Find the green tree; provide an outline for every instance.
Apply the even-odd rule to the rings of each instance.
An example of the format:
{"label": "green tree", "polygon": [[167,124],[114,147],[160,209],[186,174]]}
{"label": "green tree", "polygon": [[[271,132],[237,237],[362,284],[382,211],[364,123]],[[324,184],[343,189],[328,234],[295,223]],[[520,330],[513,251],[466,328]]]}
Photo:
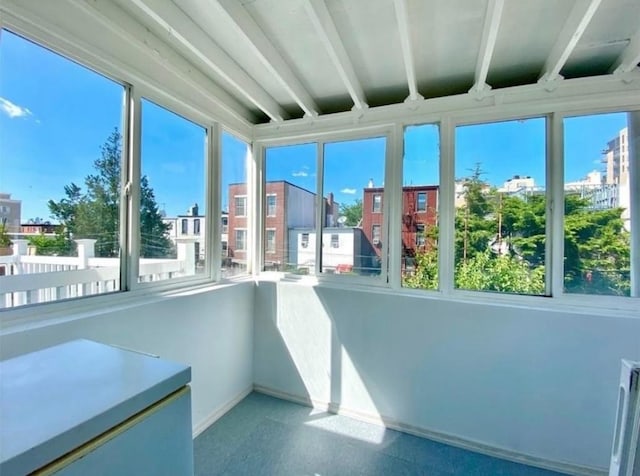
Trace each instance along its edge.
{"label": "green tree", "polygon": [[63,256],[68,253],[69,249],[68,242],[64,234],[58,233],[54,236],[46,236],[43,234],[30,237],[28,241],[30,246],[35,246],[37,255],[56,256]]}
{"label": "green tree", "polygon": [[351,204],[340,204],[340,216],[344,216],[346,218],[345,225],[353,227],[358,225],[362,219],[363,205],[361,199],[357,199]]}
{"label": "green tree", "polygon": [[[520,196],[502,194],[482,180],[482,173],[479,164],[464,181],[466,192],[464,205],[456,210],[455,223],[456,258],[455,283],[457,288],[529,294],[543,294],[545,289],[545,278],[546,200],[543,194]],[[594,210],[589,199],[569,193],[565,199],[565,287],[568,292],[599,294],[628,295],[630,291],[630,241],[621,216],[623,209]],[[437,248],[433,246],[415,252],[415,272],[403,278],[404,286],[432,289],[437,287]]]}
{"label": "green tree", "polygon": [[[63,225],[67,252],[72,252],[74,245],[72,239],[87,238],[96,239],[95,252],[98,257],[116,257],[119,253],[119,219],[121,168],[121,135],[116,128],[101,147],[100,157],[94,161],[94,173],[85,177],[85,190],[73,183],[64,187],[65,197],[57,201],[49,200],[48,205],[52,217]],[[175,255],[174,247],[168,236],[169,224],[164,224],[147,177],[143,176],[141,180],[140,227],[140,256],[145,257],[166,257]]]}

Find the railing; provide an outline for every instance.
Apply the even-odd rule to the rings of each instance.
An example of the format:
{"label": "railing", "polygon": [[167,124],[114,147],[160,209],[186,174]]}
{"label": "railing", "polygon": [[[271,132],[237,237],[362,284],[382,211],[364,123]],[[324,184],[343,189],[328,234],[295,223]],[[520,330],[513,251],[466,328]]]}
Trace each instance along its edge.
{"label": "railing", "polygon": [[[95,240],[76,240],[78,256],[63,257],[28,255],[27,240],[14,240],[12,256],[0,256],[0,308],[9,308],[23,305],[112,292],[120,290],[120,258],[99,258],[93,256]],[[139,282],[150,282],[195,274],[195,248],[193,240],[185,240],[177,243],[178,259],[140,259],[139,268]]]}

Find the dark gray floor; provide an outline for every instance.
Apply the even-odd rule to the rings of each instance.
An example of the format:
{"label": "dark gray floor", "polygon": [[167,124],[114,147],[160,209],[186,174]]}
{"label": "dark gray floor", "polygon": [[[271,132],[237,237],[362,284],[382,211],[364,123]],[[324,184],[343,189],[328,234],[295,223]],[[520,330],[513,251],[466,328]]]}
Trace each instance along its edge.
{"label": "dark gray floor", "polygon": [[319,476],[342,475],[419,475],[439,476],[443,475],[478,476],[553,476],[557,473],[497,459],[337,415],[326,413],[254,392],[199,436],[195,441],[195,476],[222,475],[304,475]]}

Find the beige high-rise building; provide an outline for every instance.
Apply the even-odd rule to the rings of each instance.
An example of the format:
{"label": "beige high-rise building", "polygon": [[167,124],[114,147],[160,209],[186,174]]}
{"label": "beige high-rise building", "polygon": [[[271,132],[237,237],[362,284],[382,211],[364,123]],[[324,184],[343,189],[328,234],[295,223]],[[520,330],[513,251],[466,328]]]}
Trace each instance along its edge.
{"label": "beige high-rise building", "polygon": [[618,135],[607,143],[607,147],[604,151],[604,157],[603,161],[606,162],[606,184],[613,184],[627,185],[629,180],[629,159],[628,126],[619,131]]}

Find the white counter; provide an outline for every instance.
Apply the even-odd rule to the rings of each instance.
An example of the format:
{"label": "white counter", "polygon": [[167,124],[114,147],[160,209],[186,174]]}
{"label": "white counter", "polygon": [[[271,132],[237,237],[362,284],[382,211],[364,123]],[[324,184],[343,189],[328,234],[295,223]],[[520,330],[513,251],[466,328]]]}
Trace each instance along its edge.
{"label": "white counter", "polygon": [[190,367],[184,365],[86,340],[78,340],[0,362],[0,475],[27,474],[59,458],[118,425],[188,384],[191,378]]}

